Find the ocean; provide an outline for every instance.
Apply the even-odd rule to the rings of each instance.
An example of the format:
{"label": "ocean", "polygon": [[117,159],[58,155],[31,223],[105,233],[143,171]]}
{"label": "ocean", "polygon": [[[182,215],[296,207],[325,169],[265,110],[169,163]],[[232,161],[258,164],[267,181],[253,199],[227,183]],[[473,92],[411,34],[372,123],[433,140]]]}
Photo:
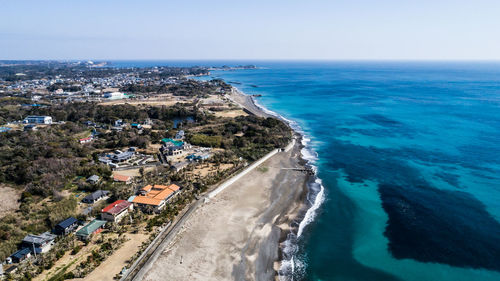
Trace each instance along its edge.
{"label": "ocean", "polygon": [[[435,280],[500,280],[500,63],[474,62],[273,62],[257,61],[258,69],[214,71],[209,78],[222,78],[245,93],[263,95],[255,99],[257,103],[289,120],[304,136],[306,146],[303,155],[317,171],[318,180],[310,187],[308,198],[311,207],[299,229],[289,240],[282,269],[286,280],[406,280],[410,281]],[[218,65],[214,61],[204,65]]]}

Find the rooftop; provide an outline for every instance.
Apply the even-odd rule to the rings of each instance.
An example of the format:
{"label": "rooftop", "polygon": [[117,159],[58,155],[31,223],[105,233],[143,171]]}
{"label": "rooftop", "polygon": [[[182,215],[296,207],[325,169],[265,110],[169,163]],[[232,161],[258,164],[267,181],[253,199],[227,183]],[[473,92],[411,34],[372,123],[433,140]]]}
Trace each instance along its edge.
{"label": "rooftop", "polygon": [[111,191],[103,190],[98,190],[90,194],[85,197],[84,196],[84,200],[96,200],[102,197],[107,195]]}
{"label": "rooftop", "polygon": [[101,227],[106,224],[106,221],[94,219],[94,220],[89,223],[76,232],[77,235],[89,235]]}
{"label": "rooftop", "polygon": [[35,235],[31,234],[26,235],[23,240],[24,243],[37,244],[42,244],[55,239],[57,236],[48,232],[46,232],[39,235]]}
{"label": "rooftop", "polygon": [[77,222],[79,221],[77,219],[73,217],[70,217],[66,219],[59,223],[57,226],[64,228],[66,228],[72,225]]}
{"label": "rooftop", "polygon": [[94,182],[99,180],[100,178],[100,177],[96,175],[93,175],[89,177],[88,176],[87,181],[94,181]]}
{"label": "rooftop", "polygon": [[15,257],[19,259],[20,259],[25,256],[31,252],[29,248],[24,248],[20,250],[11,255],[11,257]]}
{"label": "rooftop", "polygon": [[126,182],[130,180],[131,178],[131,176],[122,175],[118,174],[115,174],[113,178],[114,178],[114,181]]}
{"label": "rooftop", "polygon": [[131,203],[125,200],[117,200],[103,209],[102,210],[101,212],[106,213],[114,214],[118,214],[125,210],[126,209],[131,205]]}
{"label": "rooftop", "polygon": [[172,194],[180,189],[177,185],[173,184],[168,186],[164,185],[148,185],[140,189],[146,194],[137,196],[131,201],[135,203],[144,204],[158,206],[162,203],[161,202],[169,198]]}
{"label": "rooftop", "polygon": [[160,141],[164,143],[166,143],[164,144],[171,143],[175,146],[181,146],[185,143],[183,141],[179,141],[169,138],[165,138]]}

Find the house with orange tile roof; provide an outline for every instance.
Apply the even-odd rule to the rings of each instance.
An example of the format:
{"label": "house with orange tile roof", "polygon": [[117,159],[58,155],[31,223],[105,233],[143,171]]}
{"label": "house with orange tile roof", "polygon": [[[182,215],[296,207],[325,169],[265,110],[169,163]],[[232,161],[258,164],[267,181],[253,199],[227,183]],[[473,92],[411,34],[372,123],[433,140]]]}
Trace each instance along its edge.
{"label": "house with orange tile roof", "polygon": [[167,201],[176,195],[180,188],[180,187],[174,184],[168,186],[164,185],[148,185],[144,187],[140,190],[140,194],[131,199],[131,202],[144,211],[148,212],[151,210],[158,212],[165,207]]}
{"label": "house with orange tile roof", "polygon": [[125,200],[118,200],[105,207],[101,212],[101,218],[104,220],[117,223],[118,222],[131,211],[133,210],[133,204]]}
{"label": "house with orange tile roof", "polygon": [[114,181],[117,182],[122,182],[128,184],[130,184],[132,182],[132,178],[133,177],[124,175],[116,174],[113,177]]}

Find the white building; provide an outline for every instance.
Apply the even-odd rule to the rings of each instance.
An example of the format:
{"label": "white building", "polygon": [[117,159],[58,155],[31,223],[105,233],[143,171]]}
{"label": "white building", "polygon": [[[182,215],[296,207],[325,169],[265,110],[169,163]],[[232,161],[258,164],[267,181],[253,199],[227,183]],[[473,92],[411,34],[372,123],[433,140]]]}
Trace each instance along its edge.
{"label": "white building", "polygon": [[111,92],[110,93],[106,93],[102,96],[105,98],[110,99],[122,99],[126,97],[124,93],[118,92]]}
{"label": "white building", "polygon": [[52,124],[52,117],[48,116],[28,116],[24,119],[23,123],[32,124]]}

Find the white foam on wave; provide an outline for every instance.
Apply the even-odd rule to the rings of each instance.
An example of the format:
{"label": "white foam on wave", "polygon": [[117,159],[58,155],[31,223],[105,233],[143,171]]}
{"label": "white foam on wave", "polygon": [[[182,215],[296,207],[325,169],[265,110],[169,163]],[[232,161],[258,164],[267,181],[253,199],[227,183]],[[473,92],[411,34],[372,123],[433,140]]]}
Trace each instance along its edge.
{"label": "white foam on wave", "polygon": [[305,227],[315,219],[317,209],[321,206],[321,205],[324,201],[324,187],[323,187],[321,179],[317,178],[316,177],[315,184],[319,185],[319,190],[316,195],[314,200],[313,201],[311,206],[307,211],[302,221],[300,222],[299,227],[297,233],[297,238],[300,238],[302,234]]}
{"label": "white foam on wave", "polygon": [[[316,176],[314,183],[309,186],[307,198],[308,198],[309,207],[303,219],[300,221],[297,234],[289,233],[286,240],[283,243],[283,258],[279,273],[279,280],[294,280],[294,276],[298,275],[299,276],[303,275],[306,265],[304,260],[297,256],[299,250],[298,241],[297,241],[301,236],[306,226],[310,224],[314,219],[318,209],[324,201],[324,187],[321,180]],[[271,115],[284,121],[296,132],[302,136],[302,142],[303,147],[301,150],[302,159],[304,159],[309,167],[317,174],[317,167],[315,164],[318,159],[318,154],[310,147],[311,138],[305,134],[303,130],[297,122],[286,118],[279,114],[266,108],[258,103],[253,97],[251,97],[254,105],[267,114]],[[246,95],[240,90],[233,86],[237,91],[244,95]]]}

